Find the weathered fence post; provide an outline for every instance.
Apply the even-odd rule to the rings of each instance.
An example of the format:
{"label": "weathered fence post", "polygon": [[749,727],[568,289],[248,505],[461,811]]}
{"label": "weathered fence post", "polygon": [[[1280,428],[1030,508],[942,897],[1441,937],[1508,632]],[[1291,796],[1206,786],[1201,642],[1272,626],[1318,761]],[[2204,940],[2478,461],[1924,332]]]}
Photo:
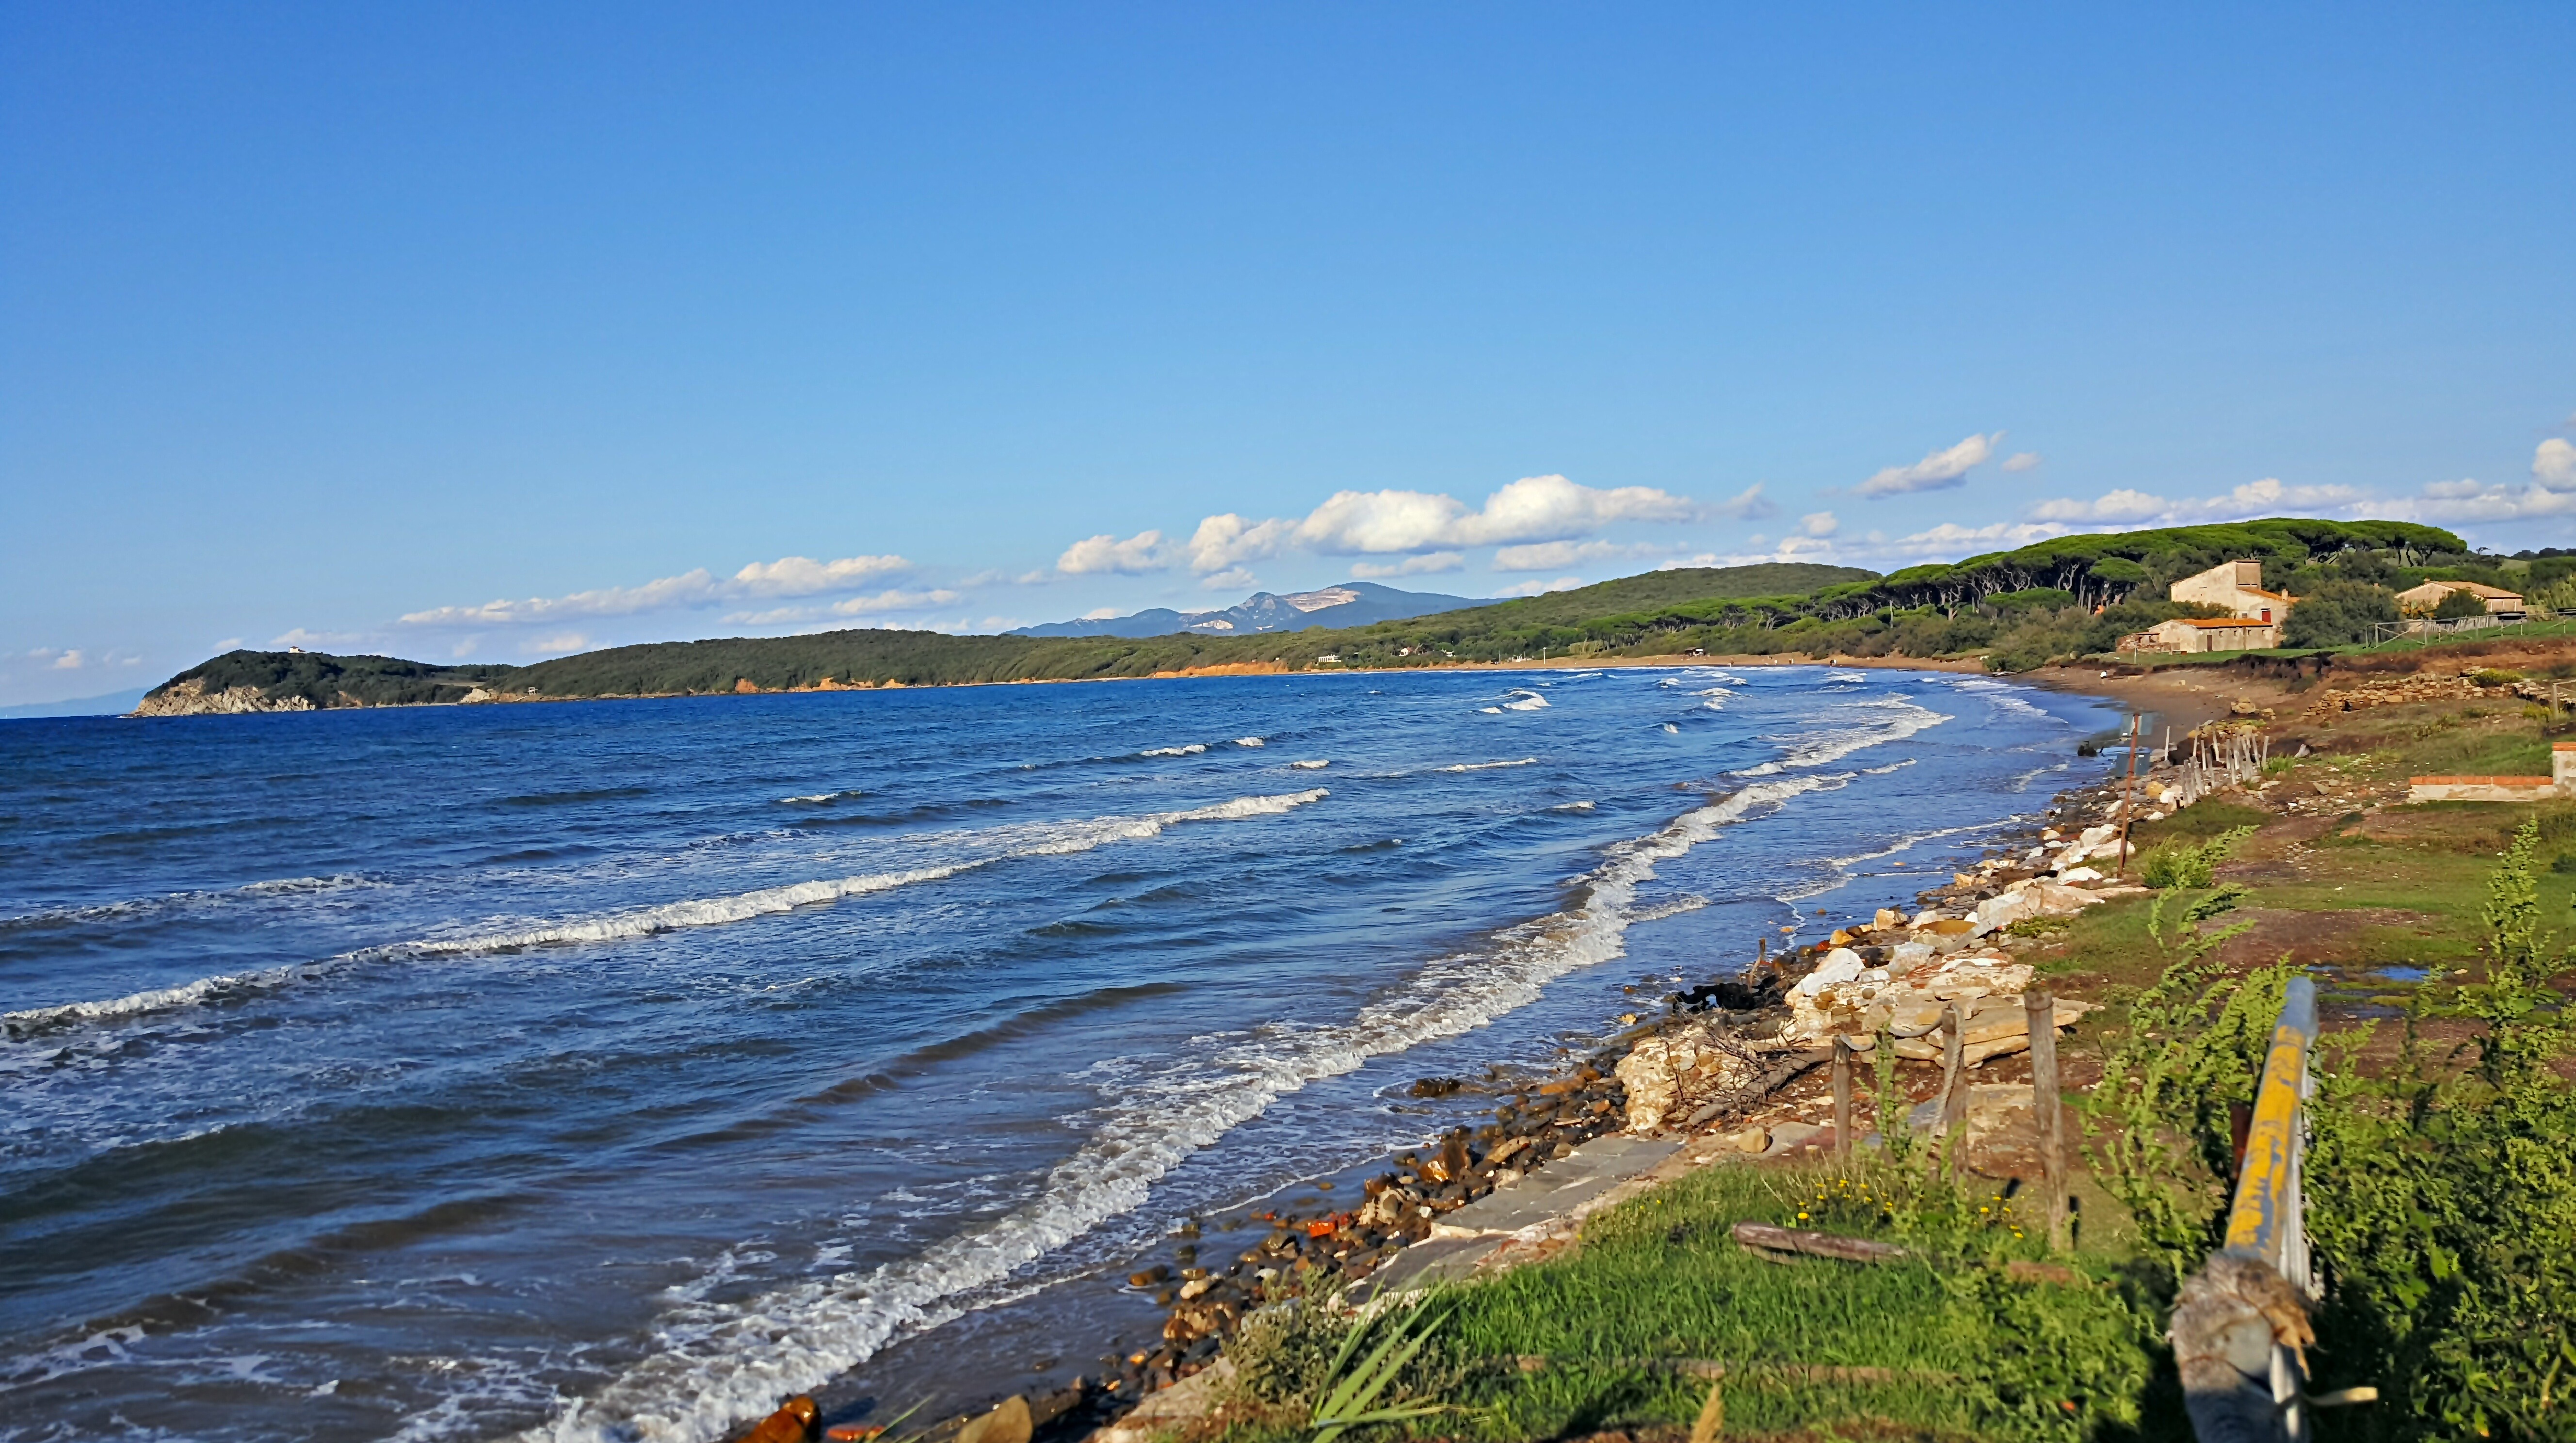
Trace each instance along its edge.
{"label": "weathered fence post", "polygon": [[1945,1039],[1943,1056],[1944,1070],[1939,1112],[1939,1131],[1954,1175],[1964,1169],[1965,1140],[1963,1136],[1966,1106],[1963,1058],[1965,1016],[1956,1004],[1944,1010],[1941,1026]]}
{"label": "weathered fence post", "polygon": [[[2311,1090],[2306,1061],[2317,1030],[2313,980],[2299,976],[2290,980],[2259,1083],[2223,1246],[2184,1286],[2170,1327],[2188,1412],[2200,1443],[2303,1443],[2312,1436],[2302,1350],[2313,1340],[2305,1310],[2315,1296],[2304,1234],[2301,1177],[2305,1132],[2303,1105]],[[2324,1401],[2367,1401],[2376,1393],[2364,1387]]]}
{"label": "weathered fence post", "polygon": [[2024,999],[2028,1029],[2036,1141],[2041,1157],[2049,1246],[2054,1250],[2067,1246],[2067,1205],[2064,1151],[2061,1135],[2063,1106],[2057,1066],[2053,995],[2045,992],[2028,992]]}
{"label": "weathered fence post", "polygon": [[1852,1088],[1851,1067],[1852,1049],[1848,1037],[1837,1035],[1833,1040],[1831,1070],[1832,1104],[1836,1137],[1835,1150],[1838,1155],[1849,1155],[1852,1150],[1851,1092]]}

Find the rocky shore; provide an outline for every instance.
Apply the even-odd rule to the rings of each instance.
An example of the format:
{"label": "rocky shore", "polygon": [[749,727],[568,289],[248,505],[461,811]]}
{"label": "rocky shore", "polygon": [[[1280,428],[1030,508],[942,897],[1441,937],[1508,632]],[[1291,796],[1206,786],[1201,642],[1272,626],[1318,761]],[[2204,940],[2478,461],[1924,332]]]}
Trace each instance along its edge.
{"label": "rocky shore", "polygon": [[[1918,911],[1849,919],[1820,941],[1774,950],[1760,938],[1747,966],[1674,991],[1642,983],[1626,989],[1648,1003],[1554,1074],[1424,1078],[1410,1085],[1414,1097],[1492,1096],[1491,1122],[1445,1131],[1368,1176],[1347,1206],[1282,1207],[1193,1222],[1122,1282],[1153,1293],[1166,1315],[1158,1342],[1103,1358],[1100,1374],[1043,1397],[1006,1397],[989,1413],[960,1415],[927,1430],[926,1443],[1026,1443],[1029,1436],[1131,1443],[1192,1408],[1202,1386],[1162,1395],[1223,1362],[1223,1343],[1249,1313],[1285,1299],[1404,1286],[1442,1246],[1475,1233],[1446,1220],[1499,1194],[1548,1193],[1549,1167],[1577,1167],[1617,1135],[1686,1145],[1698,1164],[1728,1153],[1776,1158],[1833,1146],[1821,1069],[1837,1036],[1865,1057],[1885,1040],[1897,1059],[1933,1065],[1899,1070],[1897,1084],[1919,1103],[1938,1091],[1946,1014],[1960,1017],[1963,1066],[1985,1069],[1969,1086],[1968,1165],[1998,1176],[2021,1175],[2033,1163],[2014,1133],[2029,1128],[2028,1073],[2005,1065],[2029,1048],[2029,959],[2057,918],[2145,889],[2122,880],[2121,822],[2187,804],[2168,756],[2143,752],[2134,784],[2121,772],[2054,798],[2047,818],[1993,845],[1979,864],[1918,895]],[[1502,1246],[1442,1270],[1448,1277],[1518,1265],[1549,1249]],[[2068,1028],[2094,1005],[2061,996],[2053,1020]],[[834,1436],[868,1437],[865,1420],[852,1420]],[[1152,1398],[1130,1427],[1119,1422]]]}

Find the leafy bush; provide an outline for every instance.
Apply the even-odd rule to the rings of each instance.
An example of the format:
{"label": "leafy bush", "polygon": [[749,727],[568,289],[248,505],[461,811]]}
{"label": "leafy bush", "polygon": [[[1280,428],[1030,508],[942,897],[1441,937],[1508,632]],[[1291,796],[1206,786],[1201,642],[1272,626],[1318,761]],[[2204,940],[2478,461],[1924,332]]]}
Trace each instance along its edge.
{"label": "leafy bush", "polygon": [[2283,623],[2283,642],[2290,647],[2325,647],[2368,642],[2374,638],[2373,623],[2394,623],[2400,618],[2395,596],[2387,587],[2357,580],[2325,580],[2300,596]]}
{"label": "leafy bush", "polygon": [[2154,850],[2141,859],[2141,875],[2147,886],[2160,890],[2209,888],[2213,883],[2215,866],[2256,830],[2248,825],[2228,830],[2200,845],[2170,844]]}
{"label": "leafy bush", "polygon": [[2483,616],[2489,613],[2483,598],[2470,591],[2455,589],[2445,593],[2429,613],[2435,620],[2449,620]]}
{"label": "leafy bush", "polygon": [[2496,687],[2509,686],[2524,679],[2522,673],[2510,670],[2495,668],[2482,668],[2467,673],[2468,680],[2481,687]]}
{"label": "leafy bush", "polygon": [[2568,962],[2539,924],[2537,825],[2521,827],[2489,883],[2485,980],[2471,985],[2421,988],[2406,1016],[2397,1056],[2365,1073],[2358,1064],[2374,1040],[2368,1028],[2334,1038],[2321,1072],[2306,1179],[2307,1230],[2333,1284],[2319,1320],[2322,1388],[2343,1380],[2376,1384],[2393,1415],[2379,1426],[2399,1437],[2564,1438],[2576,1434],[2568,1377],[2576,1361],[2576,1146],[2576,1091],[2560,1071],[2576,1038],[2557,988]]}

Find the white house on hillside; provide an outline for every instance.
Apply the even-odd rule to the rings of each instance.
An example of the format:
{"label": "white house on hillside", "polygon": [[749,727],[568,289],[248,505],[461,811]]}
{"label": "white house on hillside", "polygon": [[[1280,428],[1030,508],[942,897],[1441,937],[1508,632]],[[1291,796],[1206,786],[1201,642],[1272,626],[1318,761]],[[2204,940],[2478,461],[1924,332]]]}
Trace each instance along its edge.
{"label": "white house on hillside", "polygon": [[2297,599],[2262,589],[2262,564],[2257,560],[2234,560],[2172,583],[2169,594],[2172,601],[2222,607],[2241,619],[2278,624]]}

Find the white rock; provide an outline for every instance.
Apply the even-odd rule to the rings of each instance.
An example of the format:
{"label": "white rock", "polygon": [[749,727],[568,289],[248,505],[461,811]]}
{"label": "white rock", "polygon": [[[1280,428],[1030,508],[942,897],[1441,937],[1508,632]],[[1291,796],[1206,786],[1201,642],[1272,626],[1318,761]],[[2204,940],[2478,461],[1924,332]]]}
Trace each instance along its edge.
{"label": "white rock", "polygon": [[1923,966],[1931,961],[1936,951],[1930,943],[1919,941],[1906,941],[1890,950],[1890,968],[1891,972]]}
{"label": "white rock", "polygon": [[1910,926],[1917,929],[1925,927],[1941,919],[1939,910],[1927,909],[1916,915],[1912,920]]}
{"label": "white rock", "polygon": [[1848,948],[1839,947],[1829,951],[1816,970],[1800,981],[1792,990],[1793,994],[1812,997],[1825,987],[1856,980],[1864,969],[1862,961],[1857,953]]}
{"label": "white rock", "polygon": [[2098,881],[2103,879],[2103,874],[2097,870],[2088,866],[2074,868],[2061,874],[2059,880],[2069,883]]}
{"label": "white rock", "polygon": [[2102,824],[2086,828],[2078,839],[2081,844],[2087,846],[2094,846],[2114,836],[2117,830],[2115,826],[2108,824]]}

